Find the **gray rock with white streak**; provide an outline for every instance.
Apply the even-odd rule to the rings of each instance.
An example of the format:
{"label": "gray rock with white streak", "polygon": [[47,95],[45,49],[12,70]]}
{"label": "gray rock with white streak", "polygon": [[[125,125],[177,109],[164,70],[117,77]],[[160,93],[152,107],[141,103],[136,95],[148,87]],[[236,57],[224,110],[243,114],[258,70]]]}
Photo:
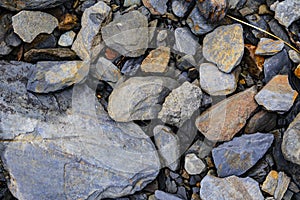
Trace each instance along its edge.
{"label": "gray rock with white streak", "polygon": [[196,175],[202,173],[205,169],[206,167],[202,160],[195,155],[197,154],[192,153],[185,155],[184,168],[188,174],[192,175]]}
{"label": "gray rock with white streak", "polygon": [[189,55],[194,55],[198,52],[196,52],[200,45],[198,43],[198,38],[193,35],[188,28],[177,28],[175,31],[175,42],[174,49],[182,53]]}
{"label": "gray rock with white streak", "polygon": [[275,20],[276,18],[279,22],[279,23],[283,25],[287,28],[295,21],[299,19],[300,19],[300,11],[299,13],[300,7],[300,1],[298,0],[286,0],[277,4],[275,10]]}

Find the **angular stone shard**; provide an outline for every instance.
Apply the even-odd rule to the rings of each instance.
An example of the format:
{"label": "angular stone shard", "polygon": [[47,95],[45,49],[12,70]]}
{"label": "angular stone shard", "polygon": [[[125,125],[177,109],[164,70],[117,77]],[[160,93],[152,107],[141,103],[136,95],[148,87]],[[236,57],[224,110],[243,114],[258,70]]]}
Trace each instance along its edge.
{"label": "angular stone shard", "polygon": [[103,57],[100,57],[95,65],[91,65],[90,72],[95,78],[109,82],[116,83],[121,77],[122,76],[120,70],[109,60]]}
{"label": "angular stone shard", "polygon": [[276,189],[274,193],[274,198],[277,199],[282,199],[284,196],[289,186],[291,180],[290,177],[289,177],[283,172],[279,172],[278,177],[278,183]]}
{"label": "angular stone shard", "polygon": [[218,199],[235,200],[239,199],[256,200],[265,200],[260,190],[259,185],[256,181],[249,177],[244,178],[240,178],[235,176],[231,176],[226,178],[218,178],[210,175],[206,175],[201,182],[200,192],[200,196],[202,200],[214,200]]}
{"label": "angular stone shard", "polygon": [[8,0],[10,1],[5,0],[1,0],[0,3],[0,7],[3,7],[12,11],[27,10],[31,10],[48,9],[57,6],[64,3],[68,1],[69,0],[20,0],[16,1]]}
{"label": "angular stone shard", "polygon": [[74,84],[82,81],[87,75],[89,71],[89,63],[81,61],[45,61],[37,63],[37,67],[33,69],[29,75],[29,79],[27,85],[27,90],[38,93],[45,93],[57,91],[65,88]]}
{"label": "angular stone shard", "polygon": [[221,26],[217,28],[212,32],[206,35],[203,42],[203,55],[207,60],[216,64],[220,70],[226,73],[231,72],[235,66],[239,64],[243,56],[244,52],[244,48],[243,29],[240,24],[232,24],[234,25]]}
{"label": "angular stone shard", "polygon": [[149,39],[148,34],[149,30],[147,17],[143,15],[138,11],[132,11],[121,16],[115,19],[110,23],[101,29],[101,33],[104,41],[106,45],[115,50],[119,53],[125,56],[133,57],[137,57],[144,54],[148,47],[148,43]]}
{"label": "angular stone shard", "polygon": [[267,110],[272,111],[285,112],[289,110],[292,106],[298,94],[295,90],[293,90],[289,83],[288,79],[288,75],[277,75],[255,96],[255,100],[256,100],[258,104],[264,106]]}
{"label": "angular stone shard", "polygon": [[192,1],[186,0],[173,0],[172,3],[172,10],[175,15],[179,17],[184,17],[191,6],[192,5]]}
{"label": "angular stone shard", "polygon": [[263,191],[273,196],[276,188],[277,187],[278,179],[278,172],[274,170],[271,170],[263,183],[262,188]]}
{"label": "angular stone shard", "polygon": [[109,98],[108,108],[108,112],[111,118],[119,122],[126,122],[134,120],[145,120],[157,118],[158,113],[161,109],[161,104],[168,93],[175,88],[178,87],[178,83],[173,79],[167,77],[149,76],[147,77],[133,77],[118,85],[116,87],[111,94]]}
{"label": "angular stone shard", "polygon": [[193,175],[197,175],[201,173],[205,170],[206,167],[202,160],[199,158],[193,153],[189,154],[188,153],[185,157],[185,161],[184,168],[187,172],[188,174]]}
{"label": "angular stone shard", "polygon": [[152,50],[149,54],[143,61],[141,65],[141,70],[145,72],[159,73],[163,73],[168,71],[168,65],[170,58],[170,48],[168,47],[161,46],[156,49]]}
{"label": "angular stone shard", "polygon": [[277,4],[275,10],[275,20],[276,18],[279,22],[279,23],[283,25],[287,28],[295,21],[299,19],[300,19],[300,11],[299,13],[300,7],[300,2],[297,0],[286,0]]}
{"label": "angular stone shard", "polygon": [[257,48],[255,52],[256,55],[264,55],[262,56],[269,55],[274,55],[279,52],[284,48],[284,42],[280,40],[274,40],[266,38],[261,38],[259,43],[258,44]]}
{"label": "angular stone shard", "polygon": [[58,25],[58,20],[53,16],[47,13],[42,12],[38,11],[22,11],[12,17],[12,23],[14,31],[24,42],[30,43],[41,33],[46,33],[50,34]]}
{"label": "angular stone shard", "polygon": [[240,176],[256,164],[259,159],[261,159],[270,147],[273,141],[274,137],[272,134],[256,133],[257,134],[242,135],[241,137],[237,137],[230,141],[222,144],[212,150],[212,154],[217,171],[219,177],[224,177],[232,175]]}
{"label": "angular stone shard", "polygon": [[251,114],[258,106],[255,101],[254,97],[256,93],[256,88],[252,87],[242,92],[236,94],[214,105],[206,111],[199,116],[196,120],[195,124],[199,131],[208,139],[212,141],[227,141],[231,140],[238,131],[245,125],[247,120]]}

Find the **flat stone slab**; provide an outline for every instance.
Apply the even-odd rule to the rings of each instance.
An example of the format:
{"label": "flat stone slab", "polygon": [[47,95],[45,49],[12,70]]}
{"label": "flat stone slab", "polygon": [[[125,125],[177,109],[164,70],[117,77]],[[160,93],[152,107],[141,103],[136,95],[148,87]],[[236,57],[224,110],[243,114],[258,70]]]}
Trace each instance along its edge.
{"label": "flat stone slab", "polygon": [[284,42],[280,40],[274,40],[267,38],[261,38],[259,43],[258,43],[256,51],[255,49],[255,54],[258,55],[266,56],[267,55],[274,55],[279,52],[284,48]]}
{"label": "flat stone slab", "polygon": [[221,26],[217,28],[212,32],[206,35],[203,41],[203,56],[209,61],[216,64],[221,71],[228,73],[232,71],[234,67],[239,64],[243,56],[244,52],[244,48],[243,29],[240,24],[232,24],[234,25]]}
{"label": "flat stone slab", "polygon": [[68,1],[69,0],[25,0],[11,1],[1,0],[0,3],[0,7],[3,7],[12,11],[27,10],[34,10],[50,8],[55,7]]}
{"label": "flat stone slab", "polygon": [[224,177],[232,175],[238,176],[243,174],[257,163],[259,159],[261,159],[270,147],[273,141],[274,137],[272,134],[258,133],[253,134],[249,134],[234,138],[233,140],[222,144],[212,150],[212,154],[217,171],[219,177]]}

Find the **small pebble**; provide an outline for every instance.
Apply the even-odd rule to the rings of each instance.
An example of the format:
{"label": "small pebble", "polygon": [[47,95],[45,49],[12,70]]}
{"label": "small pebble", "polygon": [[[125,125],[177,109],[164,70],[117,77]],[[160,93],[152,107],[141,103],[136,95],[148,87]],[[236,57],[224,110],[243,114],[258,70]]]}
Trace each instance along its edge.
{"label": "small pebble", "polygon": [[192,153],[193,154],[187,154],[185,157],[185,161],[184,168],[187,172],[188,174],[192,175],[196,175],[202,173],[205,169],[206,167],[202,160],[196,156],[196,155]]}
{"label": "small pebble", "polygon": [[61,35],[60,39],[59,39],[58,43],[60,46],[67,47],[72,45],[75,37],[76,35],[76,33],[72,31],[69,31]]}

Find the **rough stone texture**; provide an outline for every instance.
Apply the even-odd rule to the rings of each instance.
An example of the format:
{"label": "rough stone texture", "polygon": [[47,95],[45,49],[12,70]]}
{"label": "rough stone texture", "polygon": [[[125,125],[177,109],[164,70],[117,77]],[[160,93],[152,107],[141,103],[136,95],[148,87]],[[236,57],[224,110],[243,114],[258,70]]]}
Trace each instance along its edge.
{"label": "rough stone texture", "polygon": [[76,83],[80,82],[87,76],[89,69],[89,64],[85,62],[81,61],[56,61],[50,62],[45,61],[43,62],[38,62],[37,67],[32,70],[29,75],[29,81],[28,79],[27,90],[38,93],[46,93],[55,91],[63,89]]}
{"label": "rough stone texture", "polygon": [[166,77],[147,76],[149,77],[133,77],[122,83],[116,86],[109,98],[108,111],[109,115],[115,120],[119,122],[126,122],[134,120],[144,120],[157,118],[158,113],[161,109],[161,104],[165,97],[172,90],[177,87],[178,87],[178,83],[173,79]]}
{"label": "rough stone texture", "polygon": [[175,31],[175,43],[173,48],[177,51],[178,51],[187,55],[195,55],[197,52],[198,54],[197,50],[200,46],[198,43],[198,38],[193,35],[188,28],[177,28]]}
{"label": "rough stone texture", "polygon": [[208,20],[212,22],[218,21],[224,18],[227,10],[228,2],[227,0],[198,0],[198,4],[197,5],[201,14]]}
{"label": "rough stone texture", "polygon": [[201,64],[199,69],[200,79],[200,87],[207,93],[214,96],[223,95],[227,95],[232,93],[236,90],[237,86],[238,77],[239,75],[240,69],[237,69],[231,73],[225,73],[219,70],[218,67],[213,64],[209,63],[205,63]]}
{"label": "rough stone texture", "polygon": [[181,127],[186,120],[190,119],[194,112],[199,108],[201,104],[202,92],[200,88],[188,82],[184,82],[181,86],[173,90],[166,98],[161,110],[158,115],[158,119],[159,117],[163,122],[174,125],[178,127]]}
{"label": "rough stone texture", "polygon": [[188,17],[186,21],[192,32],[196,35],[202,35],[211,31],[219,24],[215,23],[209,23],[201,14],[198,7],[196,5],[195,7],[192,11]]}
{"label": "rough stone texture", "polygon": [[297,0],[286,0],[277,4],[275,10],[275,20],[276,18],[279,22],[279,23],[283,25],[287,28],[295,21],[299,19],[300,19],[300,11],[299,13],[300,7],[300,2]]}
{"label": "rough stone texture", "polygon": [[148,36],[149,29],[148,26],[148,22],[147,18],[138,11],[132,11],[121,16],[115,19],[110,23],[101,29],[101,33],[104,41],[106,45],[115,50],[119,53],[125,56],[133,57],[137,57],[144,54],[148,46],[149,37]]}
{"label": "rough stone texture", "polygon": [[188,153],[185,157],[185,161],[184,168],[187,172],[188,174],[192,175],[196,175],[202,173],[205,169],[206,167],[202,160],[199,158],[193,153],[189,154]]}
{"label": "rough stone texture", "polygon": [[180,142],[178,136],[172,132],[172,131],[169,127],[161,125],[157,125],[153,130],[154,140],[156,145],[158,149],[158,152],[161,158],[162,167],[167,167],[173,171],[177,170],[179,166],[179,160],[180,156],[179,143]]}
{"label": "rough stone texture", "polygon": [[101,27],[105,20],[109,18],[111,12],[111,8],[103,2],[101,1],[91,7],[87,8],[84,12],[81,19],[81,28],[72,46],[72,48],[82,60],[89,60],[91,57],[91,53],[93,49],[97,46],[100,39],[97,36]]}
{"label": "rough stone texture", "polygon": [[45,9],[55,7],[68,1],[66,0],[20,0],[16,1],[8,0],[10,1],[2,0],[0,2],[0,7],[3,7],[12,11],[26,10]]}
{"label": "rough stone texture", "polygon": [[12,14],[6,14],[1,16],[0,17],[0,55],[8,55],[13,49],[6,41],[7,35],[10,30],[11,24],[11,22]]}
{"label": "rough stone texture", "polygon": [[289,186],[291,179],[290,181],[290,177],[289,177],[283,172],[279,172],[278,177],[278,183],[276,189],[274,193],[274,197],[275,199],[279,199],[281,200],[286,192]]}
{"label": "rough stone texture", "polygon": [[28,62],[47,61],[54,61],[61,60],[59,61],[68,60],[73,60],[77,58],[77,57],[76,53],[68,48],[49,48],[45,49],[32,49],[25,53],[24,56],[24,61]]}
{"label": "rough stone texture", "polygon": [[232,24],[234,25],[221,26],[215,29],[213,32],[206,35],[203,42],[203,55],[207,60],[216,64],[221,71],[228,73],[232,71],[234,67],[238,65],[242,58],[244,52],[243,29],[241,25],[237,24]]}
{"label": "rough stone texture", "polygon": [[[101,106],[96,103],[94,92],[86,86],[75,86],[73,90],[65,90],[61,92],[42,95],[31,93],[26,90],[27,74],[37,66],[32,64],[12,61],[8,63],[0,60],[0,106],[0,129],[2,160],[10,178],[9,186],[15,197],[21,200],[50,199],[81,199],[112,198],[131,194],[142,188],[155,179],[160,168],[159,160],[154,146],[146,134],[136,125],[132,123],[117,123],[110,119]],[[4,153],[2,147],[5,147]]]}
{"label": "rough stone texture", "polygon": [[281,147],[283,155],[284,155],[285,159],[292,162],[293,163],[300,165],[300,120],[300,114],[298,114],[292,123],[291,123],[286,131],[283,136],[282,147]]}
{"label": "rough stone texture", "polygon": [[255,116],[251,117],[247,124],[245,128],[245,133],[250,133],[263,132],[265,133],[275,129],[275,128],[277,124],[277,115],[276,113],[268,112],[264,110],[263,110],[253,115]]}
{"label": "rough stone texture", "polygon": [[300,63],[300,54],[293,50],[289,50],[288,53],[290,59],[295,63]]}
{"label": "rough stone texture", "polygon": [[294,75],[299,79],[300,79],[300,64],[299,64],[294,71]]}
{"label": "rough stone texture", "polygon": [[274,55],[279,52],[284,48],[284,42],[280,40],[274,40],[266,38],[261,38],[259,43],[258,44],[257,48],[255,52],[256,55],[264,55],[262,56],[269,55]]}
{"label": "rough stone texture", "polygon": [[156,190],[155,193],[155,197],[156,199],[154,200],[184,200],[176,195],[168,193],[165,192],[160,190]]}
{"label": "rough stone texture", "polygon": [[31,43],[36,37],[38,35],[41,33],[46,33],[50,34],[58,25],[58,20],[53,16],[47,13],[42,12],[38,11],[22,11],[12,17],[12,23],[14,31],[24,42]]}
{"label": "rough stone texture", "polygon": [[90,69],[90,73],[97,79],[109,82],[116,83],[121,77],[122,76],[120,70],[109,60],[103,57],[100,57],[97,61],[95,65],[92,64]]}
{"label": "rough stone texture", "polygon": [[277,187],[278,179],[278,172],[273,170],[271,170],[266,178],[266,179],[263,183],[261,188],[262,188],[263,191],[273,196],[276,188]]}
{"label": "rough stone texture", "polygon": [[242,92],[236,94],[220,102],[213,106],[203,113],[197,118],[195,123],[199,131],[208,139],[212,141],[226,141],[231,140],[236,133],[246,124],[246,120],[250,117],[251,113],[258,107],[254,99],[256,93],[256,89],[257,88],[253,87]]}
{"label": "rough stone texture", "polygon": [[170,58],[170,48],[168,47],[161,46],[156,49],[152,50],[149,54],[143,61],[141,65],[141,70],[145,72],[159,73],[163,73],[168,71],[168,65]]}
{"label": "rough stone texture", "polygon": [[232,175],[240,176],[256,164],[258,160],[262,158],[266,152],[270,147],[273,141],[274,137],[272,134],[256,133],[255,134],[243,135],[241,137],[237,137],[230,141],[222,144],[212,150],[212,154],[217,171],[219,177],[224,177]]}
{"label": "rough stone texture", "polygon": [[277,75],[265,86],[263,88],[255,97],[255,99],[259,105],[260,105],[264,106],[267,110],[272,111],[285,112],[289,110],[292,106],[298,94],[295,90],[292,89],[289,83],[287,75]]}
{"label": "rough stone texture", "polygon": [[153,15],[162,15],[166,13],[167,11],[167,5],[166,5],[168,0],[142,0],[143,3],[145,7],[147,7]]}
{"label": "rough stone texture", "polygon": [[192,1],[186,0],[173,0],[172,3],[172,10],[175,15],[179,17],[184,17],[192,4]]}
{"label": "rough stone texture", "polygon": [[124,0],[124,4],[123,5],[124,7],[128,7],[134,5],[138,5],[138,7],[141,3],[141,0]]}
{"label": "rough stone texture", "polygon": [[76,35],[76,33],[72,31],[69,31],[61,35],[59,40],[58,43],[60,46],[67,47],[72,45],[75,37]]}
{"label": "rough stone texture", "polygon": [[226,178],[219,178],[209,175],[208,175],[203,178],[201,182],[200,192],[200,196],[202,200],[214,200],[218,199],[235,200],[239,199],[256,200],[264,200],[263,196],[256,181],[249,177],[244,178],[240,178],[235,176],[231,176]]}

